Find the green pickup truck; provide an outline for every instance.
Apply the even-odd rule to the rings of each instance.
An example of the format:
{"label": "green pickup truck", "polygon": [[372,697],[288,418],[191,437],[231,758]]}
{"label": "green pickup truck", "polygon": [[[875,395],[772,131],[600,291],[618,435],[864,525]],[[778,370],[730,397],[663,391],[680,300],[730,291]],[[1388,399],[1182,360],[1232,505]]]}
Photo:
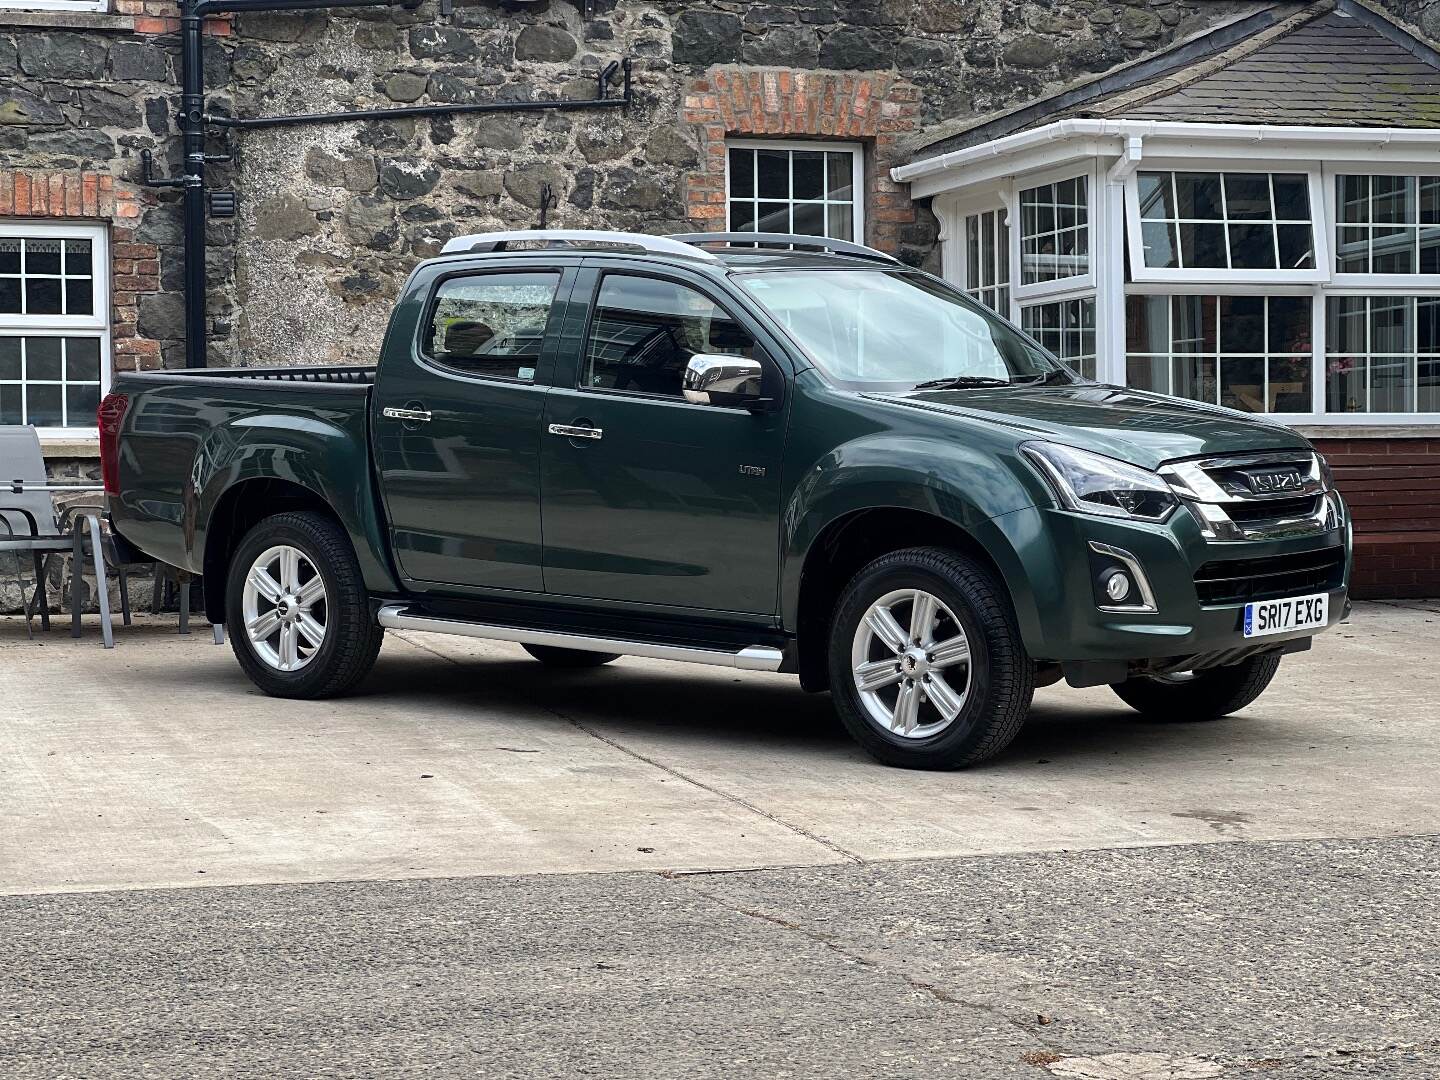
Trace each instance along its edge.
{"label": "green pickup truck", "polygon": [[946,769],[996,755],[1020,730],[1037,684],[1110,685],[1127,704],[1160,720],[1205,719],[1243,708],[1267,687],[1281,659],[1346,614],[1351,524],[1323,459],[1294,431],[1237,412],[1091,382],[949,284],[868,248],[808,236],[704,234],[670,237],[552,230],[457,237],[412,273],[394,310],[378,366],[122,373],[100,411],[103,468],[115,532],[151,556],[205,576],[207,613],[258,687],[275,696],[310,698],[345,693],[370,671],[387,627],[517,642],[545,665],[582,669],[628,654],[798,675],[805,690],[830,692],[847,730],[877,759],[895,765]]}

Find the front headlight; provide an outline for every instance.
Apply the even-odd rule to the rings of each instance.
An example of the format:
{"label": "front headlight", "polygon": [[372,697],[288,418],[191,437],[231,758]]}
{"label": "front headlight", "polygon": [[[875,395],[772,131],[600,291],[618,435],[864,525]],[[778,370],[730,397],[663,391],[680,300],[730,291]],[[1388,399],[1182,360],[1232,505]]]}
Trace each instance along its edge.
{"label": "front headlight", "polygon": [[1042,442],[1024,443],[1020,448],[1049,482],[1063,507],[1084,513],[1156,523],[1165,521],[1178,505],[1178,499],[1160,475],[1114,459],[1066,446]]}

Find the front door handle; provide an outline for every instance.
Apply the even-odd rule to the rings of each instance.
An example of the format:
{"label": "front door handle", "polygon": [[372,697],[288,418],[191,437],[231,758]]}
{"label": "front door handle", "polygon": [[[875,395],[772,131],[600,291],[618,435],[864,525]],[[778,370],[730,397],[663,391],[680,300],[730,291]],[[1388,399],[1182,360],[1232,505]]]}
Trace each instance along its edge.
{"label": "front door handle", "polygon": [[382,411],[382,416],[389,419],[394,419],[409,422],[429,422],[432,418],[431,410],[391,407],[384,407]]}
{"label": "front door handle", "polygon": [[585,426],[557,424],[549,424],[548,429],[549,434],[570,438],[600,440],[603,436],[603,429]]}

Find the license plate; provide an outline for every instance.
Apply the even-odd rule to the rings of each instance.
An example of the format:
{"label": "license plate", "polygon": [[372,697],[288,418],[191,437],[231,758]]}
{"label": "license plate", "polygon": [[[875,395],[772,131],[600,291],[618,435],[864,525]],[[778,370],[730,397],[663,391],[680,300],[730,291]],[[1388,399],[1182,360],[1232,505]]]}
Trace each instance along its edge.
{"label": "license plate", "polygon": [[1244,609],[1243,634],[1245,639],[1305,629],[1324,628],[1327,624],[1329,594],[1323,593],[1300,597],[1248,603]]}

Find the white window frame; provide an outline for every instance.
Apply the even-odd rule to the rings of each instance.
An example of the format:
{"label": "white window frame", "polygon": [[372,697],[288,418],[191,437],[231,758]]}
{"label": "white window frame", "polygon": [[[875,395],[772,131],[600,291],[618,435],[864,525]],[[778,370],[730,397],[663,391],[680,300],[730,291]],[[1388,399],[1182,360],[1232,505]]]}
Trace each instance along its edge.
{"label": "white window frame", "polygon": [[[1093,292],[1096,288],[1098,191],[1102,182],[1099,169],[1093,159],[1087,163],[1079,165],[1074,164],[1026,174],[1009,185],[1007,199],[1010,215],[1012,312],[1017,316],[1020,307],[1043,298],[1059,298],[1063,294]],[[1087,273],[1048,281],[1024,283],[1021,256],[1022,238],[1021,191],[1082,177],[1086,179]]]}
{"label": "white window frame", "polygon": [[[1094,373],[1084,377],[1099,379],[1100,346],[1099,325],[1102,314],[1098,294],[1092,290],[1046,299],[1031,301],[1019,306],[1014,322],[1024,330],[1024,314],[1029,310],[1050,305],[1091,302],[1093,306],[1094,323],[1091,330],[1093,342],[1092,352],[1088,354]],[[1081,374],[1085,375],[1079,362],[1084,356],[1065,357],[1060,350],[1054,354],[1065,363]],[[1040,339],[1032,330],[1024,331],[1039,341]]]}
{"label": "white window frame", "polygon": [[111,10],[109,0],[0,0],[0,10],[29,11],[73,11],[107,13]]}
{"label": "white window frame", "polygon": [[[957,247],[960,254],[956,270],[957,279],[962,283],[962,290],[988,308],[976,292],[1004,290],[1007,300],[1003,308],[990,308],[1003,317],[1010,317],[1014,284],[1014,267],[1009,262],[1012,252],[1012,245],[1010,241],[1010,211],[1003,202],[992,201],[967,207],[960,211],[956,217]],[[1005,251],[1007,276],[1005,281],[986,285],[981,281],[971,281],[969,273],[968,220],[972,217],[982,217],[994,214],[997,230],[1004,227],[1006,234]],[[998,243],[991,251],[999,252]]]}
{"label": "white window frame", "polygon": [[[112,366],[110,316],[110,240],[106,225],[62,222],[46,223],[0,219],[0,234],[28,238],[67,239],[86,239],[92,243],[92,314],[88,316],[0,314],[0,330],[28,337],[96,337],[100,343],[100,395],[102,399],[109,392]],[[42,441],[63,442],[98,439],[98,430],[94,425],[36,428]]]}
{"label": "white window frame", "polygon": [[[1339,254],[1337,240],[1330,265],[1331,272],[1330,285],[1332,294],[1347,290],[1388,294],[1426,295],[1431,289],[1440,293],[1440,274],[1361,274],[1338,271]],[[1341,226],[1338,217],[1337,182],[1341,176],[1380,175],[1419,177],[1440,177],[1440,169],[1408,166],[1398,162],[1392,166],[1380,159],[1369,165],[1329,166],[1324,169],[1323,181],[1326,198],[1326,217],[1333,237]]]}
{"label": "white window frame", "polygon": [[[1326,282],[1332,275],[1332,255],[1329,237],[1334,215],[1327,210],[1321,167],[1315,162],[1256,161],[1243,163],[1219,159],[1146,159],[1124,182],[1126,233],[1132,281],[1188,285],[1208,285],[1222,283],[1253,284],[1282,284]],[[1301,270],[1147,267],[1144,262],[1138,189],[1139,172],[1248,173],[1284,173],[1306,175],[1309,195],[1314,268]]]}
{"label": "white window frame", "polygon": [[[730,212],[732,199],[729,149],[735,149],[849,153],[852,161],[852,217],[854,234],[850,241],[864,245],[866,236],[865,148],[861,143],[818,139],[755,139],[738,138],[725,140],[726,155],[725,164],[725,229],[729,232]],[[767,199],[755,201],[784,202],[793,207],[796,200]],[[799,200],[803,204],[813,201]]]}

